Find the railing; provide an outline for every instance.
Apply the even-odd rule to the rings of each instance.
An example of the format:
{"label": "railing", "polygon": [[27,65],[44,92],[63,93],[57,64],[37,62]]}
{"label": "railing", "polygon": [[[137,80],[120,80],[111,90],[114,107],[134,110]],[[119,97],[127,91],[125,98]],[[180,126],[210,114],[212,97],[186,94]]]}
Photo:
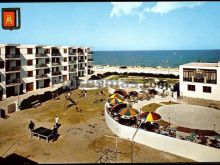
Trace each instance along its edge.
{"label": "railing", "polygon": [[183,78],[183,81],[187,81],[192,82],[192,78]]}
{"label": "railing", "polygon": [[94,59],[92,58],[88,58],[88,61],[94,61]]}
{"label": "railing", "polygon": [[217,84],[217,80],[206,80],[206,83],[215,84]]}
{"label": "railing", "polygon": [[78,52],[78,55],[85,55],[84,52]]}
{"label": "railing", "polygon": [[204,78],[198,78],[200,79],[194,78],[194,82],[199,82],[204,83]]}
{"label": "railing", "polygon": [[47,64],[36,64],[36,68],[44,67],[48,67]]}
{"label": "railing", "polygon": [[61,75],[61,71],[54,71],[56,72],[52,72],[52,76]]}
{"label": "railing", "polygon": [[39,74],[41,75],[36,75],[36,79],[47,78],[48,78],[48,75],[46,74]]}
{"label": "railing", "polygon": [[80,60],[77,62],[85,62],[85,60]]}
{"label": "railing", "polygon": [[20,54],[6,54],[6,56],[4,57],[9,58],[20,58]]}
{"label": "railing", "polygon": [[78,52],[72,52],[74,53],[69,53],[69,55],[77,55]]}
{"label": "railing", "polygon": [[20,68],[20,66],[15,66],[17,67],[12,67],[6,68],[6,72],[20,71],[21,66]]}
{"label": "railing", "polygon": [[43,53],[40,53],[36,54],[36,57],[47,57],[50,58],[46,55],[48,54]]}
{"label": "railing", "polygon": [[52,53],[52,56],[61,56],[61,53]]}
{"label": "railing", "polygon": [[72,61],[69,61],[70,64],[76,64],[76,61],[70,60]]}
{"label": "railing", "polygon": [[17,78],[19,79],[7,80],[6,81],[6,85],[9,85],[21,83],[21,79]]}
{"label": "railing", "polygon": [[78,69],[80,70],[84,70],[86,68],[84,67],[79,67]]}
{"label": "railing", "polygon": [[93,66],[91,65],[89,66],[87,67],[89,68],[93,68]]}
{"label": "railing", "polygon": [[52,66],[57,66],[61,65],[61,62],[57,63],[52,63]]}
{"label": "railing", "polygon": [[75,68],[71,68],[70,70],[69,68],[69,72],[76,72],[76,69]]}
{"label": "railing", "polygon": [[92,51],[88,52],[88,54],[95,54],[93,53],[95,52]]}

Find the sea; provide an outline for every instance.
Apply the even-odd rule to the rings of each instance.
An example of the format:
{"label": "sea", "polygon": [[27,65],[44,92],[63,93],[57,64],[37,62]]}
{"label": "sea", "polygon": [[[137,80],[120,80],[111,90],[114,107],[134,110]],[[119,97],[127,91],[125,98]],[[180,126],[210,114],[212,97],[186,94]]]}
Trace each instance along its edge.
{"label": "sea", "polygon": [[216,50],[158,50],[136,51],[94,51],[94,59],[93,64],[98,65],[120,66],[122,65],[129,66],[133,66],[154,67],[159,67],[157,66],[166,67],[178,67],[183,64],[191,62],[209,62],[211,63],[220,61],[220,49]]}

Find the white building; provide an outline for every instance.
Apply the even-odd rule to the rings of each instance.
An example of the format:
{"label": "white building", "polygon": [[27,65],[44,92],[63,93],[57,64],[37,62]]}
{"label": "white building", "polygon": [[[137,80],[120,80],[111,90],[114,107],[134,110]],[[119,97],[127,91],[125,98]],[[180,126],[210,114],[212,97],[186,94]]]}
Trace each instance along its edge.
{"label": "white building", "polygon": [[217,63],[189,63],[182,65],[181,64],[179,68],[180,76],[180,96],[184,96],[189,97],[198,98],[211,100],[220,101],[220,61]]}
{"label": "white building", "polygon": [[54,84],[64,83],[70,80],[74,80],[78,77],[81,77],[87,75],[92,74],[92,63],[93,59],[92,57],[93,53],[90,48],[86,47],[78,47],[58,46],[36,45],[30,45],[8,44],[0,44],[0,98],[5,98],[13,96],[42,88],[48,87]]}

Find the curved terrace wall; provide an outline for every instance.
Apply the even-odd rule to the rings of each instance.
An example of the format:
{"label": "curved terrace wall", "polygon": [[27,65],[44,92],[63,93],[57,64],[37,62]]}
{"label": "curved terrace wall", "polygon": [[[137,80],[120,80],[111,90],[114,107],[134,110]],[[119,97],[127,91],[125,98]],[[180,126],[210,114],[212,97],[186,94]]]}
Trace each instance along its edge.
{"label": "curved terrace wall", "polygon": [[[139,129],[135,137],[134,136],[134,141],[141,144],[146,145],[153,148],[167,152],[184,157],[200,162],[219,162],[220,160],[220,149],[218,149],[211,147],[206,146],[184,140],[182,140],[175,138],[170,137]],[[137,128],[134,128],[123,125],[120,124],[111,117],[108,113],[106,107],[105,110],[105,119],[106,123],[113,133],[122,138],[131,140],[131,139],[135,132]]]}

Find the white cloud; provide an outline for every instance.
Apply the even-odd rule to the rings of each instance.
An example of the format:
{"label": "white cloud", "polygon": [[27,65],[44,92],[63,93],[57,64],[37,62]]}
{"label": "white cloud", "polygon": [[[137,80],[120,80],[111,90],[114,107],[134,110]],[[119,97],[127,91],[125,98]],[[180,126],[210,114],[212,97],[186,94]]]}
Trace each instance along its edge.
{"label": "white cloud", "polygon": [[176,9],[185,8],[194,8],[195,6],[199,6],[205,2],[157,2],[156,5],[151,8],[146,7],[144,11],[149,12],[164,14]]}
{"label": "white cloud", "polygon": [[124,14],[125,15],[132,15],[136,12],[133,12],[143,4],[143,2],[111,2],[111,3],[113,6],[112,10],[110,14],[110,17],[113,18],[115,16],[120,16]]}
{"label": "white cloud", "polygon": [[144,9],[140,10],[140,7],[147,4],[148,3],[138,2],[111,2],[112,6],[113,5],[110,15],[111,19],[112,18],[116,16],[127,15],[135,15],[139,17],[139,21],[141,21],[145,19],[145,15],[144,14],[148,12],[155,13],[164,14],[170,12],[170,11],[182,8],[193,8],[197,6],[199,6],[205,3],[206,2],[156,2],[156,4],[152,7],[145,7]]}

